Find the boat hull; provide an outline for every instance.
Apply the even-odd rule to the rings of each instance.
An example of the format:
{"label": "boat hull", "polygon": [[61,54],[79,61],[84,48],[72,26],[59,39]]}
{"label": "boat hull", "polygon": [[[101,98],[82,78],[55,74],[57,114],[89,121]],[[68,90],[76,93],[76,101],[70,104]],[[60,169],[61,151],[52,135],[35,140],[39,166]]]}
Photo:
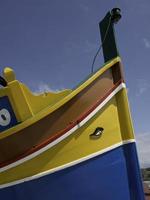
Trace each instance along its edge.
{"label": "boat hull", "polygon": [[[15,161],[25,157],[30,154],[31,154],[46,145],[52,142],[64,134],[67,130],[76,125],[86,117],[89,113],[92,110],[96,107],[108,97],[122,82],[121,75],[118,75],[117,80],[113,72],[115,70],[119,71],[118,73],[120,74],[121,67],[121,63],[116,60],[113,64],[113,62],[105,66],[107,67],[104,72],[101,70],[99,71],[89,79],[82,84],[73,91],[70,95],[67,100],[65,98],[63,103],[56,104],[59,108],[55,109],[51,107],[46,109],[46,114],[40,113],[30,119],[28,119],[26,123],[21,123],[17,126],[15,132],[14,129],[8,130],[7,134],[0,134],[0,168],[12,163]],[[19,142],[23,140],[25,142]],[[10,151],[7,151],[9,147]]]}
{"label": "boat hull", "polygon": [[136,150],[135,143],[131,143],[122,145],[101,155],[92,158],[75,165],[58,171],[50,174],[37,176],[35,179],[26,180],[22,180],[22,183],[11,185],[0,189],[0,195],[1,199],[12,200],[26,200],[24,199],[33,200],[50,200],[48,199],[57,200],[61,199],[70,200],[85,200],[100,200],[98,199],[107,200],[144,200],[143,194],[143,190],[142,185],[140,179],[141,179],[140,175]]}

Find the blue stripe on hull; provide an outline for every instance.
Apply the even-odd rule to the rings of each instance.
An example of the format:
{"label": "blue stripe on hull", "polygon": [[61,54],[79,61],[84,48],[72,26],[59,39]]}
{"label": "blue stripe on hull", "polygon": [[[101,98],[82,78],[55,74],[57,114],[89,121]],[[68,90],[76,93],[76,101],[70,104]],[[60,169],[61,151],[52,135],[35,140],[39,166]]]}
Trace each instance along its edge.
{"label": "blue stripe on hull", "polygon": [[58,172],[41,177],[41,178],[23,183],[5,188],[0,190],[0,199],[11,200],[144,200],[144,198],[140,176],[139,169],[136,152],[135,146],[134,142],[117,148],[106,153],[84,162],[72,167],[62,170]]}

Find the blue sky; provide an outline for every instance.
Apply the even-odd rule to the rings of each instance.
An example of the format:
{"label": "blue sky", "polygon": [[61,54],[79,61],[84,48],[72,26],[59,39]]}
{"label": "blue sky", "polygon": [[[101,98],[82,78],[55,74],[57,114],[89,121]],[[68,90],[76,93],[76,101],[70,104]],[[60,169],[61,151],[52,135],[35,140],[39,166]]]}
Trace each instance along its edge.
{"label": "blue sky", "polygon": [[[150,100],[150,68],[149,64],[150,52],[150,28],[149,24],[150,14],[150,0],[115,0],[91,0],[65,0],[61,1],[55,0],[6,0],[0,2],[0,65],[1,71],[6,66],[11,66],[16,72],[17,78],[29,86],[34,91],[48,90],[46,89],[56,90],[73,87],[90,73],[93,58],[100,44],[100,37],[98,23],[103,18],[107,11],[115,7],[120,7],[122,11],[122,19],[116,26],[116,34],[118,47],[122,58],[127,85],[129,98],[135,131],[137,140],[141,166],[150,166],[150,108],[149,104]],[[95,69],[101,66],[103,62],[102,51],[95,64]]]}

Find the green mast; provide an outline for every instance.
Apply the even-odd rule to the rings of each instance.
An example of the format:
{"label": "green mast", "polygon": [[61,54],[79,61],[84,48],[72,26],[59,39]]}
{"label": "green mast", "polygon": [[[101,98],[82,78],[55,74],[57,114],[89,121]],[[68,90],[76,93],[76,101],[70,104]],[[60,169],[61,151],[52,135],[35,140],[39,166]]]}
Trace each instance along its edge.
{"label": "green mast", "polygon": [[115,37],[114,28],[114,24],[118,22],[120,20],[121,16],[121,13],[120,15],[121,10],[118,8],[113,8],[112,10],[108,12],[104,18],[99,24],[101,37],[103,52],[104,57],[104,61],[106,62],[118,56],[119,54],[117,48]]}

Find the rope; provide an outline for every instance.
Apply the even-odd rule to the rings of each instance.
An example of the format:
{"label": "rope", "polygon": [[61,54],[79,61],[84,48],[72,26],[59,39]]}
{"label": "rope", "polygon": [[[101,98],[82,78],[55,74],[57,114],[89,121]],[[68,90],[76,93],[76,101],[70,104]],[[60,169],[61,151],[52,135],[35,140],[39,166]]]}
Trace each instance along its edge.
{"label": "rope", "polygon": [[104,43],[108,33],[110,27],[111,21],[111,16],[110,16],[107,28],[105,33],[104,38],[102,42],[95,55],[93,59],[92,65],[91,68],[91,73],[93,73],[94,69],[94,65],[97,57]]}

